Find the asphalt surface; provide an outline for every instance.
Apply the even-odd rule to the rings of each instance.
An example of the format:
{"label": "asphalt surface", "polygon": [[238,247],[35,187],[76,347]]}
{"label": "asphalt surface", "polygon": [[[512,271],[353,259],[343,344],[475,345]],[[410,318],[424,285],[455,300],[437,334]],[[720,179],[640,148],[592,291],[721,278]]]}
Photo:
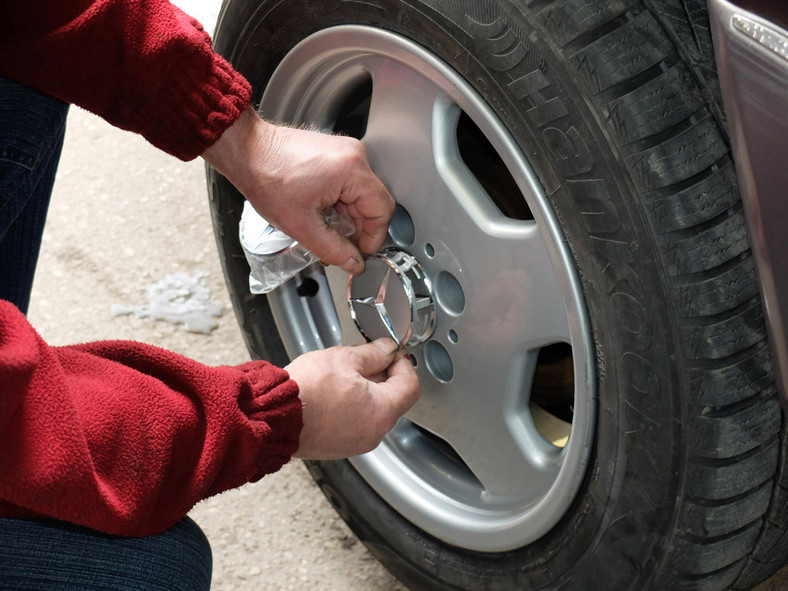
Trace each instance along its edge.
{"label": "asphalt surface", "polygon": [[[102,339],[131,339],[158,345],[212,365],[241,363],[249,359],[225,290],[209,217],[202,160],[183,163],[154,149],[138,136],[114,129],[100,119],[73,107],[52,202],[29,317],[32,323],[50,344],[59,345]],[[312,482],[301,463],[294,460],[279,472],[258,482],[200,503],[191,514],[210,538],[214,552],[213,588],[218,591],[404,591],[353,536]],[[175,286],[188,291],[188,280],[196,281],[225,312],[214,319],[218,326],[207,334],[188,332],[181,323],[116,313],[123,308],[144,312],[149,309],[147,290],[175,274]],[[217,0],[182,0],[176,2],[211,28],[219,9]],[[788,573],[782,573],[758,587],[758,591],[788,590]]]}

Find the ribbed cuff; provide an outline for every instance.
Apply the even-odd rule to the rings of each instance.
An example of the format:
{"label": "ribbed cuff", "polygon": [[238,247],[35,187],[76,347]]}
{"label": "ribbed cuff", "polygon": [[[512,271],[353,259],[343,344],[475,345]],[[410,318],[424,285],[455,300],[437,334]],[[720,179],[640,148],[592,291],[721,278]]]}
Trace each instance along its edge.
{"label": "ribbed cuff", "polygon": [[194,53],[176,62],[173,66],[166,84],[158,86],[162,96],[151,98],[158,102],[155,108],[145,109],[146,113],[157,112],[155,121],[140,119],[139,124],[142,135],[155,146],[184,161],[194,159],[216,142],[226,129],[234,123],[249,104],[252,90],[249,82],[224,59],[212,51],[210,37],[202,29],[197,21],[193,21],[198,42],[194,48]]}
{"label": "ribbed cuff", "polygon": [[298,397],[299,391],[298,385],[289,376],[287,372],[266,362],[256,361],[239,366],[240,370],[246,373],[251,386],[251,395],[248,399],[240,401],[242,411],[248,416],[260,433],[264,441],[258,460],[259,471],[251,481],[255,481],[267,474],[275,472],[288,462],[299,447],[300,434],[303,427],[302,404]]}

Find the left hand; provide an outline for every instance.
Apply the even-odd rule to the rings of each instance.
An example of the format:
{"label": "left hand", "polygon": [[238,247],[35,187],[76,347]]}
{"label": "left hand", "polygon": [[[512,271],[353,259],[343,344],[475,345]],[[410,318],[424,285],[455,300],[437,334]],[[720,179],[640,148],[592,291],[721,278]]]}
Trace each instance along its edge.
{"label": "left hand", "polygon": [[339,459],[368,452],[375,448],[400,417],[418,400],[421,390],[418,376],[409,358],[397,349],[396,343],[390,339],[380,339],[371,343],[350,347],[338,347],[306,353],[295,359],[285,368],[299,387],[299,397],[303,406],[303,427],[296,457],[307,459]]}

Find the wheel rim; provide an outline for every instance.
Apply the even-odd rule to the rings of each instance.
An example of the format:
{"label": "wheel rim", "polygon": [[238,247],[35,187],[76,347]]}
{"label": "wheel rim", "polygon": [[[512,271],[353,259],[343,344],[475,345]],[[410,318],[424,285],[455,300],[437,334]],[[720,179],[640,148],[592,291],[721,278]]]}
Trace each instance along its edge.
{"label": "wheel rim", "polygon": [[[422,380],[423,398],[397,425],[374,452],[350,459],[356,470],[388,504],[420,528],[450,544],[475,551],[498,552],[521,547],[541,537],[565,515],[585,475],[595,424],[592,348],[581,288],[569,253],[549,203],[525,157],[494,112],[457,73],[421,47],[395,34],[367,27],[342,25],[308,36],[285,56],[267,86],[259,109],[267,117],[334,130],[349,126],[361,136],[373,167],[399,202],[390,230],[390,242],[417,257],[434,284],[436,299],[435,332],[429,341],[408,351]],[[316,266],[267,297],[289,356],[338,344],[358,344],[362,339],[352,323],[345,298],[347,276],[337,269]],[[478,147],[481,134],[494,150],[496,161],[507,173],[489,175],[470,163],[459,127],[471,129]],[[544,376],[563,365],[563,387],[544,388]],[[303,281],[308,277],[314,286],[304,298]],[[515,186],[500,180],[508,174]]]}

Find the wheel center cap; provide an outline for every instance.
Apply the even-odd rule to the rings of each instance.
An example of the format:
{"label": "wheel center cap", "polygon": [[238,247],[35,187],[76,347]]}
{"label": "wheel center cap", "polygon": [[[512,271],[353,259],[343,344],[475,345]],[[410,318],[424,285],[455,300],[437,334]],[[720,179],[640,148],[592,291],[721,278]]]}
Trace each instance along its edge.
{"label": "wheel center cap", "polygon": [[350,312],[356,326],[364,337],[370,341],[383,337],[391,337],[401,346],[413,346],[425,341],[430,337],[434,329],[435,315],[432,286],[423,269],[416,259],[404,251],[392,248],[365,257],[365,271],[358,275],[351,275],[348,280],[347,294]]}

